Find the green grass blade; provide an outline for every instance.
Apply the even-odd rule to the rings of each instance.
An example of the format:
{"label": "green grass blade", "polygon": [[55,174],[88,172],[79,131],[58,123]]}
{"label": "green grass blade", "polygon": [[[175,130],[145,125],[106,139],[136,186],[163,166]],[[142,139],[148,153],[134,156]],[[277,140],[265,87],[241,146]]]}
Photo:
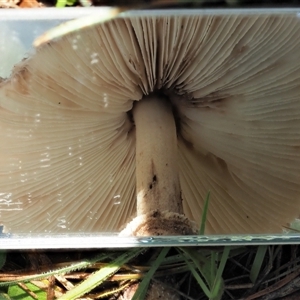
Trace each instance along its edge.
{"label": "green grass blade", "polygon": [[189,269],[193,275],[199,285],[204,293],[209,298],[211,297],[211,293],[209,289],[204,281],[200,276],[196,269],[195,265],[193,265],[187,257],[184,257],[184,258]]}
{"label": "green grass blade", "polygon": [[216,251],[211,251],[211,263],[210,268],[211,266],[210,275],[210,287],[212,287],[216,277],[216,267],[217,257],[216,257],[218,253],[214,252]]}
{"label": "green grass blade", "polygon": [[221,278],[226,264],[229,257],[230,250],[231,250],[230,246],[225,246],[223,251],[220,263],[216,274],[216,278]]}
{"label": "green grass blade", "polygon": [[215,280],[214,286],[212,290],[211,291],[211,295],[210,300],[221,300],[224,293],[224,283],[222,278],[219,278]]}
{"label": "green grass blade", "polygon": [[178,254],[172,255],[167,257],[163,260],[161,264],[162,266],[165,265],[173,264],[178,263],[183,263],[183,254],[179,253]]}
{"label": "green grass blade", "polygon": [[67,4],[67,0],[57,0],[56,5],[56,7],[65,7]]}
{"label": "green grass blade", "polygon": [[147,273],[144,278],[139,285],[132,299],[130,300],[141,300],[145,298],[149,284],[154,275],[154,274],[161,264],[166,256],[170,249],[170,247],[166,247],[164,248],[163,248],[157,258],[153,263],[152,266]]}
{"label": "green grass blade", "polygon": [[204,205],[203,213],[202,214],[200,230],[199,231],[199,235],[204,235],[205,231],[206,220],[207,218],[208,208],[210,196],[210,190],[207,194]]}
{"label": "green grass blade", "polygon": [[61,275],[74,271],[86,268],[95,263],[108,257],[110,255],[108,254],[101,254],[94,258],[89,260],[85,260],[59,269],[54,270],[40,274],[30,276],[17,280],[2,282],[0,282],[0,287],[5,286],[9,286],[14,285],[21,282],[23,283],[28,282],[34,280],[39,280],[51,276],[60,274]]}
{"label": "green grass blade", "polygon": [[55,6],[59,8],[69,6],[73,6],[76,2],[76,0],[57,0],[57,1]]}
{"label": "green grass blade", "polygon": [[35,285],[31,283],[27,283],[26,286],[27,288],[37,296],[37,298],[33,298],[29,293],[18,285],[10,286],[8,291],[8,295],[14,300],[32,300],[36,299],[41,300],[46,300],[47,298],[47,293]]}
{"label": "green grass blade", "polygon": [[[231,248],[229,246],[225,246],[223,250],[222,256],[220,261],[219,266],[215,275],[215,278],[212,287],[211,291],[212,295],[212,299],[216,299],[214,300],[221,299],[221,298],[223,294],[224,288],[223,290],[224,285],[222,277],[225,266],[228,260]],[[214,265],[216,265],[216,260],[215,263]]]}
{"label": "green grass blade", "polygon": [[137,249],[133,249],[119,256],[112,262],[108,264],[104,267],[94,273],[87,279],[81,283],[76,286],[71,290],[66,293],[61,297],[57,300],[74,300],[79,298],[83,295],[87,293],[96,287],[116,272],[125,264],[140,253],[144,251],[142,247]]}
{"label": "green grass blade", "polygon": [[[224,285],[222,277],[223,272],[230,253],[230,247],[225,247],[222,253],[221,257],[220,262],[217,256],[219,253],[215,251],[211,251],[210,257],[204,256],[192,249],[179,248],[184,253],[187,265],[189,266],[190,270],[197,281],[202,290],[210,300],[218,300],[222,297],[224,289]],[[201,273],[201,277],[197,271],[197,270]],[[219,261],[219,267],[216,266]]]}
{"label": "green grass blade", "polygon": [[184,255],[184,257],[188,259],[189,260],[191,260],[202,276],[206,281],[208,284],[210,277],[210,273],[211,269],[210,264],[210,259],[206,256],[203,255],[194,249],[190,248],[186,248],[180,247],[179,249],[181,250]]}
{"label": "green grass blade", "polygon": [[258,246],[254,261],[251,268],[250,273],[250,280],[253,282],[251,283],[255,283],[259,274],[263,261],[265,257],[266,252],[268,247],[267,245],[261,245],[259,246]]}
{"label": "green grass blade", "polygon": [[0,293],[0,300],[13,300],[8,294],[4,293]]}
{"label": "green grass blade", "polygon": [[[211,271],[210,260],[205,256],[204,256],[200,253],[190,248],[184,248],[180,247],[179,249],[181,250],[184,255],[184,257],[185,261],[191,272],[197,281],[199,285],[208,298],[212,297],[211,296],[211,293],[209,288],[210,272]],[[197,270],[201,273],[201,277],[197,271]],[[201,278],[204,277],[205,281]]]}

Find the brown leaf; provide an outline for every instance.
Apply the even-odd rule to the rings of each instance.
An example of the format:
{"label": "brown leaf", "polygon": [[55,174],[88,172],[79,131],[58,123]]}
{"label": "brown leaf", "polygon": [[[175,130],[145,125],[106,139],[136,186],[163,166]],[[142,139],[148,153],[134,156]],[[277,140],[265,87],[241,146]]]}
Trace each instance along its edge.
{"label": "brown leaf", "polygon": [[35,0],[21,0],[20,4],[18,5],[22,8],[30,8],[43,7],[43,5],[37,1]]}

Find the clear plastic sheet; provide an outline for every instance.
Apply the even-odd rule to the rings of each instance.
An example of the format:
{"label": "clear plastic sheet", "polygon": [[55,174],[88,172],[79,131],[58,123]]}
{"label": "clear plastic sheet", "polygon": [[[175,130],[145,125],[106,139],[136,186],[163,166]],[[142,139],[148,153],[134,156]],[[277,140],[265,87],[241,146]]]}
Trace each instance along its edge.
{"label": "clear plastic sheet", "polygon": [[[40,48],[34,49],[33,42],[46,31],[68,20],[104,11],[99,9],[54,10],[50,9],[26,10],[0,10],[0,77],[4,78],[0,86],[0,156],[0,219],[2,226],[0,237],[0,249],[135,247],[177,245],[223,245],[289,243],[299,243],[300,239],[297,229],[300,206],[300,30],[299,10],[295,9],[241,10],[173,10],[127,11],[108,21],[108,25],[98,24],[96,47],[93,43],[93,31],[76,31],[63,46],[47,40]],[[177,126],[179,175],[184,213],[200,228],[206,194],[210,191],[205,235],[143,237],[119,236],[119,232],[136,214],[135,167],[135,131],[131,113],[134,102],[158,89],[171,99]],[[76,70],[54,83],[56,69],[57,77],[68,72],[73,65]],[[21,59],[29,57],[32,62],[21,64]],[[82,93],[82,103],[76,100],[77,93]],[[118,137],[109,141],[109,133]],[[85,58],[90,58],[90,65],[86,65]],[[38,70],[43,64],[47,71]],[[91,37],[81,42],[86,34]],[[72,61],[72,50],[77,57]],[[117,91],[123,83],[124,90]],[[129,100],[121,103],[123,96]],[[57,35],[57,41],[65,38]],[[89,86],[89,79],[95,85]],[[98,92],[99,100],[94,100]]]}

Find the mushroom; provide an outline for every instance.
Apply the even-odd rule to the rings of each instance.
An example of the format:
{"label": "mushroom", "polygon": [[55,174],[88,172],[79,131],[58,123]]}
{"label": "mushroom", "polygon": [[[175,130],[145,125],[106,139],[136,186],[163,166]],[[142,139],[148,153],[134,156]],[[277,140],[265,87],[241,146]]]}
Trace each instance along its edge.
{"label": "mushroom", "polygon": [[[177,12],[171,11],[152,11],[124,15],[104,23],[98,23],[68,33],[37,48],[36,54],[16,66],[10,78],[0,84],[0,193],[0,219],[8,232],[115,232],[136,216],[123,232],[141,235],[154,234],[190,234],[195,232],[194,222],[199,223],[205,196],[210,189],[211,196],[206,225],[207,233],[229,234],[238,233],[276,233],[300,214],[300,23],[296,14],[212,14],[194,11]],[[167,225],[166,230],[158,231],[160,224]],[[142,222],[144,227],[139,231]]]}

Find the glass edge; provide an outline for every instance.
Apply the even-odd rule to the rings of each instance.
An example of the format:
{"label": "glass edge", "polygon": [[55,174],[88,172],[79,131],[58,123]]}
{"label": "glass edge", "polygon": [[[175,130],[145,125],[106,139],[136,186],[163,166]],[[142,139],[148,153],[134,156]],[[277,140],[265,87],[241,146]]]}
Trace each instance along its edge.
{"label": "glass edge", "polygon": [[118,248],[153,247],[176,246],[196,246],[200,247],[209,246],[246,246],[285,244],[300,244],[300,234],[295,234],[245,235],[199,236],[182,236],[148,237],[119,237],[116,235],[104,235],[94,234],[90,235],[82,234],[67,235],[67,234],[53,236],[49,235],[20,235],[0,234],[0,250],[15,250],[38,249],[47,249],[51,250],[64,249],[85,249]]}
{"label": "glass edge", "polygon": [[[91,15],[104,10],[108,11],[113,8],[106,6],[108,7],[98,7],[76,8],[63,8],[61,9],[53,7],[49,8],[32,8],[29,10],[22,10],[0,9],[0,18],[1,22],[15,20],[30,20],[34,21],[43,20],[65,20],[85,16],[91,14]],[[194,9],[190,9],[168,9],[134,10],[129,10],[124,12],[119,16],[140,16],[149,15],[147,16],[156,15],[156,16],[163,15],[170,15],[174,14],[181,15],[187,14],[194,15],[198,15],[200,14],[205,15],[236,14],[234,15],[257,14],[300,14],[300,8],[245,8],[240,8],[204,9],[198,8]]]}

